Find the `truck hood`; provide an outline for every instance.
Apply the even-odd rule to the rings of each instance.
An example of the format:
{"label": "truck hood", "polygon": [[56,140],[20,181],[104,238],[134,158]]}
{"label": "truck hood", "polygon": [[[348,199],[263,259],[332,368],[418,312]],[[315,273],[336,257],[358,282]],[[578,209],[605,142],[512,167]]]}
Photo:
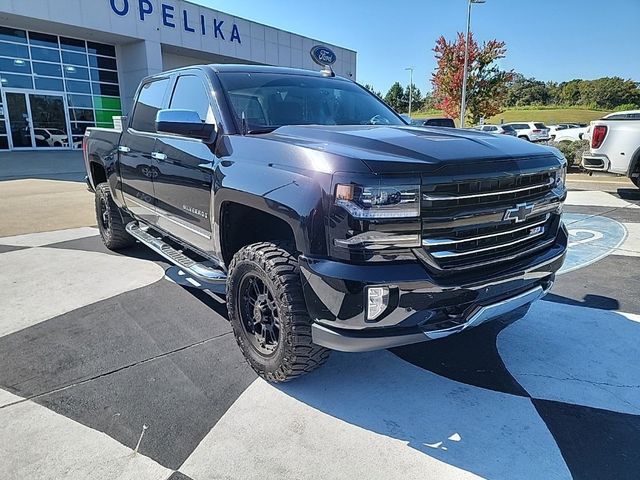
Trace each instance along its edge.
{"label": "truck hood", "polygon": [[260,137],[267,139],[325,152],[329,154],[361,160],[373,173],[409,172],[413,171],[422,172],[433,171],[445,165],[471,163],[489,159],[497,160],[539,156],[554,157],[553,153],[547,148],[505,135],[498,136],[475,131],[449,128],[397,126],[284,126]]}

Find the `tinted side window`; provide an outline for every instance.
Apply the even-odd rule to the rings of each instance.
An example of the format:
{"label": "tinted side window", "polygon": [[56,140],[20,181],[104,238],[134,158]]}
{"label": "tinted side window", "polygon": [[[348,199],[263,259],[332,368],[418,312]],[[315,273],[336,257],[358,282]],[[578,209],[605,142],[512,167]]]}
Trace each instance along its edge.
{"label": "tinted side window", "polygon": [[162,109],[165,92],[170,80],[168,78],[148,83],[143,86],[135,106],[132,122],[132,128],[138,131],[156,133],[155,122],[157,112]]}
{"label": "tinted side window", "polygon": [[170,109],[178,109],[196,111],[202,121],[212,120],[210,117],[210,102],[203,83],[197,76],[182,76],[178,78],[170,105]]}

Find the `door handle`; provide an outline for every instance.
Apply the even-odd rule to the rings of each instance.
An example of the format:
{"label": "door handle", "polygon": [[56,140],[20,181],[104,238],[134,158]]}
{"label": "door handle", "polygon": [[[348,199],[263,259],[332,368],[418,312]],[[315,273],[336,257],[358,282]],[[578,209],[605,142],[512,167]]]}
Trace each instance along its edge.
{"label": "door handle", "polygon": [[152,158],[157,160],[161,160],[162,161],[167,159],[167,155],[163,153],[159,152],[152,152],[151,155]]}
{"label": "door handle", "polygon": [[121,145],[119,146],[118,147],[118,151],[121,153],[130,153],[130,148],[126,146]]}

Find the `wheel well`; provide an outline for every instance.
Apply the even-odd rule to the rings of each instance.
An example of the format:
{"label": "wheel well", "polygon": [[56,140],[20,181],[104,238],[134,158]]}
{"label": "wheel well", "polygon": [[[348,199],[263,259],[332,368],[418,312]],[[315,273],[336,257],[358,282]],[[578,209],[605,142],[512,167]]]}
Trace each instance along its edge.
{"label": "wheel well", "polygon": [[93,159],[90,163],[91,177],[95,187],[99,184],[107,181],[106,172],[104,166],[100,163],[94,160]]}
{"label": "wheel well", "polygon": [[228,265],[236,252],[245,246],[263,241],[284,242],[295,246],[295,239],[293,231],[289,224],[275,216],[260,210],[237,203],[228,202],[222,205],[221,220],[221,244],[224,263]]}

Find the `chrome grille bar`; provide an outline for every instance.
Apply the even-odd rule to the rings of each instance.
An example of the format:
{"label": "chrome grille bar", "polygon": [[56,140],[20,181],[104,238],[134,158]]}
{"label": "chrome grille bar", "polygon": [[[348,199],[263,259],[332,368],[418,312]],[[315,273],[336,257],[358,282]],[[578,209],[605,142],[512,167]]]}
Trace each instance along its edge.
{"label": "chrome grille bar", "polygon": [[445,251],[429,252],[435,259],[446,259],[480,253],[512,246],[534,239],[545,234],[546,232],[544,229],[537,233],[506,243],[499,244],[472,250],[461,252]]}
{"label": "chrome grille bar", "polygon": [[531,228],[544,224],[549,219],[549,213],[543,219],[537,222],[516,228],[473,237],[468,237],[456,239],[450,238],[427,238],[422,240],[423,246],[430,247],[455,244],[474,241],[506,235]]}

